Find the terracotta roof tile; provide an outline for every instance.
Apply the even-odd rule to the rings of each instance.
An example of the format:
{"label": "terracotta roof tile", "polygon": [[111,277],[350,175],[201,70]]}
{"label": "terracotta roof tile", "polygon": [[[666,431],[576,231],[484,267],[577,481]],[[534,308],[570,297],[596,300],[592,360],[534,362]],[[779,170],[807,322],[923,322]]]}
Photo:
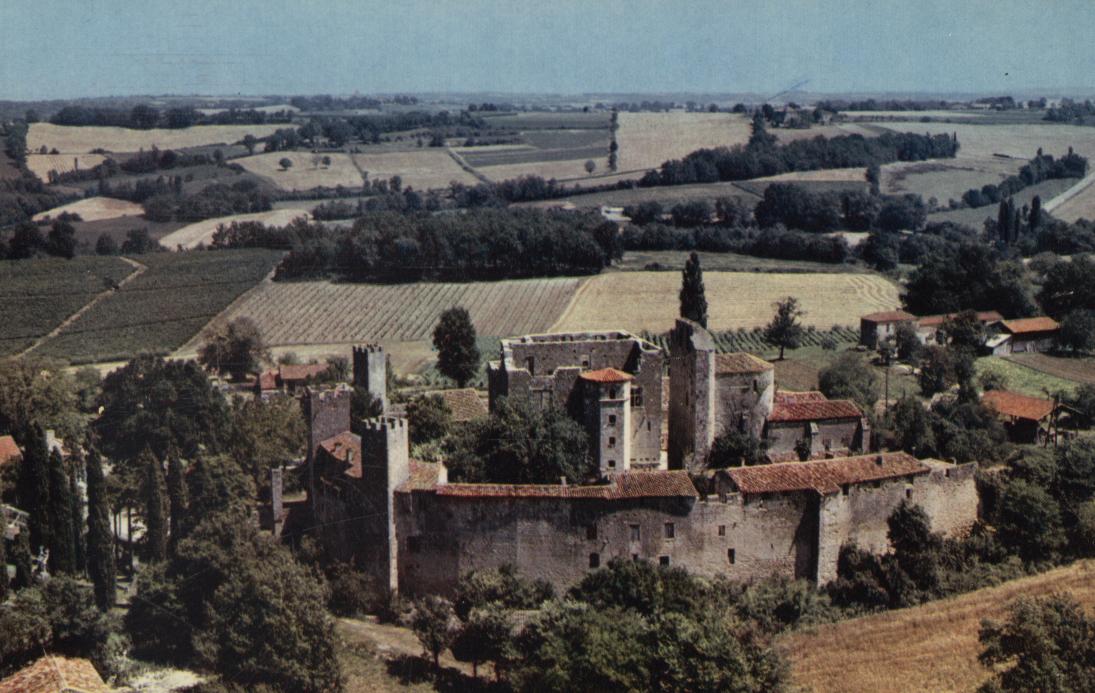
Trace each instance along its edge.
{"label": "terracotta roof tile", "polygon": [[464,388],[451,390],[428,391],[422,394],[429,396],[440,396],[448,406],[452,414],[452,420],[459,423],[485,417],[489,414],[488,405],[474,388]]}
{"label": "terracotta roof tile", "polygon": [[[951,313],[949,314],[944,314],[924,316],[918,318],[918,324],[922,327],[936,327],[941,325],[948,319],[956,317],[959,313]],[[976,313],[977,319],[983,323],[989,323],[1003,320],[1003,316],[998,311],[981,311]]]}
{"label": "terracotta roof tile", "polygon": [[400,492],[419,491],[429,491],[434,489],[438,482],[441,465],[434,463],[430,463],[412,459],[410,463],[410,473],[408,479],[395,490]]}
{"label": "terracotta roof tile", "polygon": [[843,484],[854,484],[929,472],[930,467],[907,453],[901,452],[886,453],[804,462],[794,462],[734,468],[728,470],[729,475],[739,490],[746,494],[800,491],[815,491],[821,494],[837,493]]}
{"label": "terracotta roof tile", "polygon": [[853,402],[849,400],[817,400],[812,399],[804,401],[775,402],[772,412],[768,419],[769,422],[798,422],[817,421],[837,419],[858,418],[863,415],[859,407]]}
{"label": "terracotta roof tile", "polygon": [[[319,446],[327,452],[331,457],[340,462],[349,464],[343,474],[355,478],[361,478],[362,474],[361,463],[362,452],[361,445],[361,440],[359,436],[348,431],[346,431],[320,442]],[[352,458],[348,460],[348,452],[352,452]]]}
{"label": "terracotta roof tile", "polygon": [[1003,320],[1001,323],[1005,330],[1012,334],[1022,334],[1044,332],[1052,332],[1059,329],[1059,324],[1050,317],[1041,316],[1039,317],[1027,318],[1011,320]]}
{"label": "terracotta roof tile", "polygon": [[626,382],[634,379],[633,375],[614,368],[606,368],[602,369],[581,372],[579,377],[587,381],[603,383],[611,383]]}
{"label": "terracotta roof tile", "polygon": [[824,394],[818,391],[795,391],[777,390],[774,396],[774,403],[780,403],[789,404],[809,402],[828,401]]}
{"label": "terracotta roof tile", "polygon": [[773,364],[749,353],[743,352],[715,354],[715,374],[758,373],[774,369]]}
{"label": "terracotta roof tile", "polygon": [[47,655],[0,681],[0,693],[107,693],[111,690],[104,682],[92,664],[87,659]]}
{"label": "terracotta roof tile", "polygon": [[267,370],[258,375],[258,383],[261,391],[268,391],[277,389],[277,383],[278,371],[274,370]]}
{"label": "terracotta roof tile", "polygon": [[1046,399],[1028,396],[1014,392],[999,390],[993,390],[983,393],[981,401],[987,408],[1001,415],[1036,421],[1040,421],[1051,414],[1054,409],[1054,401]]}
{"label": "terracotta roof tile", "polygon": [[440,496],[472,497],[582,498],[609,500],[636,498],[683,497],[696,498],[698,494],[687,473],[681,470],[661,471],[646,471],[624,472],[611,475],[607,483],[594,485],[565,485],[475,484],[458,483],[437,485],[434,491]]}
{"label": "terracotta roof tile", "polygon": [[279,367],[279,377],[283,382],[290,381],[301,381],[316,377],[328,370],[329,364],[314,364],[292,365],[286,364]]}
{"label": "terracotta roof tile", "polygon": [[11,435],[0,436],[0,466],[13,462],[19,461],[22,457],[21,451]]}
{"label": "terracotta roof tile", "polygon": [[892,311],[885,311],[868,314],[861,317],[862,321],[877,323],[902,322],[917,320],[915,315],[902,310],[896,310]]}

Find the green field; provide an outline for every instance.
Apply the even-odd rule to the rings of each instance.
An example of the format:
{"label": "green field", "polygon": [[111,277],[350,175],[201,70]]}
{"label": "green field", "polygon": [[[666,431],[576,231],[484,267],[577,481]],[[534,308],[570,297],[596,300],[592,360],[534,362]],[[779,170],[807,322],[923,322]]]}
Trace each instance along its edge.
{"label": "green field", "polygon": [[[972,227],[980,231],[986,218],[996,219],[998,212],[998,205],[992,204],[976,208],[968,208],[950,211],[940,212],[929,215],[928,222],[942,222],[947,221]],[[1073,178],[1047,180],[1019,191],[1012,196],[1016,206],[1020,208],[1024,205],[1029,205],[1035,195],[1040,196],[1043,205],[1077,183],[1077,179]],[[959,198],[964,191],[955,191],[952,197]]]}
{"label": "green field", "polygon": [[123,360],[144,352],[165,354],[179,347],[241,294],[265,277],[281,257],[280,251],[256,250],[221,251],[153,254],[138,257],[148,268],[146,272],[94,307],[38,349],[38,353],[77,363]]}
{"label": "green field", "polygon": [[577,111],[570,112],[527,112],[495,115],[486,113],[479,114],[490,128],[527,130],[534,129],[586,129],[609,128],[611,115],[606,111],[585,112]]}
{"label": "green field", "polygon": [[0,262],[0,356],[18,353],[32,344],[34,340],[48,333],[99,294],[134,271],[133,267],[116,257],[81,256],[73,259],[45,258]]}
{"label": "green field", "polygon": [[1037,397],[1046,397],[1058,392],[1072,393],[1078,384],[1074,381],[1064,379],[1020,364],[1002,357],[985,357],[977,360],[976,367],[979,375],[986,372],[1001,374],[1006,380],[1006,389]]}
{"label": "green field", "polygon": [[[871,272],[865,266],[854,264],[843,264],[764,258],[729,252],[698,252],[703,269],[711,271],[732,271],[794,273],[802,272],[815,273],[819,272],[828,273]],[[663,269],[669,271],[681,271],[690,254],[690,251],[669,250],[667,251],[626,251],[622,260],[615,265],[617,269],[627,271],[640,271],[648,269]],[[656,268],[647,266],[655,263],[659,266]]]}

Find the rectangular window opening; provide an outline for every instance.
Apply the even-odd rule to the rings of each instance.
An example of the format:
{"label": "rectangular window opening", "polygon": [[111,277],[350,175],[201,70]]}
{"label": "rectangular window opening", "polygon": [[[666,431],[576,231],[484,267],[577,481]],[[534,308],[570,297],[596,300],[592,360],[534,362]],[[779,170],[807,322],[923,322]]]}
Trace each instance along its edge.
{"label": "rectangular window opening", "polygon": [[671,539],[675,538],[675,524],[672,522],[668,522],[664,524],[665,539]]}
{"label": "rectangular window opening", "polygon": [[670,566],[670,556],[659,556],[659,566]]}
{"label": "rectangular window opening", "polygon": [[596,569],[600,567],[600,558],[598,553],[589,553],[589,568]]}
{"label": "rectangular window opening", "polygon": [[636,524],[630,524],[629,527],[629,535],[630,541],[635,542],[640,541],[640,525]]}
{"label": "rectangular window opening", "polygon": [[594,523],[586,527],[586,536],[587,540],[597,540],[597,527]]}
{"label": "rectangular window opening", "polygon": [[719,525],[718,528],[718,536],[723,537],[727,536],[726,535],[726,526],[724,525]]}
{"label": "rectangular window opening", "polygon": [[731,548],[727,550],[727,555],[728,561],[731,565],[735,564],[736,558],[736,553],[735,549]]}

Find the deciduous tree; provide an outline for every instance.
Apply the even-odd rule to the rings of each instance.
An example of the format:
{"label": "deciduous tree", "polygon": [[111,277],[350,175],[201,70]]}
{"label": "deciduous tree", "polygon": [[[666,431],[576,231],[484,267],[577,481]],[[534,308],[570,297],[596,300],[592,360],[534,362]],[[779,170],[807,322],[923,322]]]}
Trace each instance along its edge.
{"label": "deciduous tree", "polygon": [[800,345],[804,329],[798,320],[806,314],[799,306],[798,301],[795,297],[789,296],[775,304],[776,313],[771,321],[764,330],[764,338],[767,342],[780,347],[779,360],[783,360],[786,348],[796,348]]}
{"label": "deciduous tree", "polygon": [[438,353],[438,371],[455,381],[463,388],[479,371],[480,354],[476,342],[476,332],[468,312],[465,308],[457,306],[449,309],[442,313],[433,333],[433,345]]}

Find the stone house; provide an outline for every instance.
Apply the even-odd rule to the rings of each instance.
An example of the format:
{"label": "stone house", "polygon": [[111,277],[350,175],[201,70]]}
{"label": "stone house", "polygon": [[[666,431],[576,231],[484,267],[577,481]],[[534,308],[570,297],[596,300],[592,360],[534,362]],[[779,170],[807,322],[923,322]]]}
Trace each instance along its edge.
{"label": "stone house", "polygon": [[988,327],[992,334],[986,343],[987,350],[994,355],[1016,353],[1045,352],[1054,348],[1060,325],[1051,318],[1043,316],[1039,317],[997,321]]}
{"label": "stone house", "polygon": [[870,349],[876,349],[878,344],[888,338],[894,337],[899,326],[903,324],[915,325],[917,318],[912,314],[902,310],[871,313],[860,318],[860,343]]}
{"label": "stone house", "polygon": [[304,387],[315,382],[319,378],[329,369],[328,363],[321,364],[302,364],[298,365],[284,364],[272,369],[265,370],[256,377],[254,394],[259,398],[266,399],[277,394],[298,394],[302,392]]}
{"label": "stone house", "polygon": [[[940,344],[942,339],[941,330],[943,323],[958,316],[958,313],[952,313],[918,317],[916,325],[917,334],[923,344]],[[977,320],[986,328],[992,324],[1003,320],[1003,316],[998,311],[978,311],[976,315]]]}
{"label": "stone house", "polygon": [[799,446],[803,443],[807,444],[808,458],[845,454],[863,449],[869,440],[870,427],[868,420],[857,404],[849,400],[829,400],[820,392],[781,392],[776,393],[775,402],[764,431],[764,439],[768,447],[768,456],[773,461],[787,461],[798,458]]}

